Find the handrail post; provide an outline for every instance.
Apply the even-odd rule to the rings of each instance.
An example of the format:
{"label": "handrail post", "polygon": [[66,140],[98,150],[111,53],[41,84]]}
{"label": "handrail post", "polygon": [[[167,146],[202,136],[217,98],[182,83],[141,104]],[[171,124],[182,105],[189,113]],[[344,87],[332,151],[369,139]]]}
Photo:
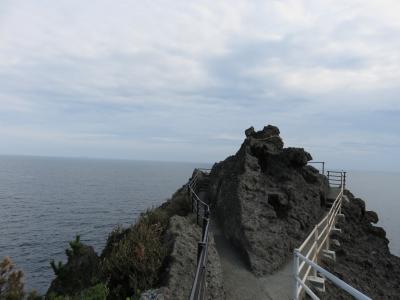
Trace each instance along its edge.
{"label": "handrail post", "polygon": [[193,199],[191,189],[190,182],[188,185],[188,196],[189,200],[191,203],[191,210],[193,213],[194,208]]}
{"label": "handrail post", "polygon": [[324,175],[325,166],[325,162],[322,162],[322,175]]}
{"label": "handrail post", "polygon": [[346,172],[343,172],[343,190],[346,186]]}
{"label": "handrail post", "polygon": [[340,173],[340,188],[342,189],[343,188],[344,178],[343,169]]}
{"label": "handrail post", "polygon": [[[318,263],[318,254],[319,256],[318,250],[319,246],[318,243],[319,237],[318,226],[315,226],[314,238],[315,244],[315,248],[314,255],[315,257],[315,262]],[[313,272],[314,276],[317,276],[317,273],[315,269],[313,267]],[[312,260],[314,261],[313,259],[310,260]]]}
{"label": "handrail post", "polygon": [[[325,247],[326,250],[329,250],[330,248],[330,235],[331,231],[330,230],[327,234],[326,242]],[[335,226],[334,224],[333,226]]]}
{"label": "handrail post", "polygon": [[204,240],[206,228],[208,224],[209,220],[209,212],[208,208],[204,208],[203,227],[202,225],[202,240]]}
{"label": "handrail post", "polygon": [[294,249],[293,256],[294,262],[293,260],[293,265],[294,291],[293,298],[294,300],[298,300],[298,291],[299,285],[297,279],[299,271],[299,258],[297,255],[297,249]]}
{"label": "handrail post", "polygon": [[197,198],[196,200],[196,220],[198,226],[199,224],[199,202]]}
{"label": "handrail post", "polygon": [[199,259],[200,261],[201,254],[205,245],[206,244],[202,242],[198,242],[197,255],[197,264],[201,263],[200,262]]}

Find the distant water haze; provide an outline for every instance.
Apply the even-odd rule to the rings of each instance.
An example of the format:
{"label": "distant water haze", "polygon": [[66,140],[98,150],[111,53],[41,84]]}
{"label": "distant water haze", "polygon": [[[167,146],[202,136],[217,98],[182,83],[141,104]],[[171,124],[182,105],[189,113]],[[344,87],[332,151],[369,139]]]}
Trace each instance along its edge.
{"label": "distant water haze", "polygon": [[[27,289],[35,288],[41,293],[45,292],[54,276],[49,263],[51,259],[66,261],[65,250],[76,234],[80,234],[83,242],[93,246],[99,254],[103,247],[108,234],[117,224],[126,225],[133,223],[140,213],[163,202],[187,181],[195,167],[210,167],[206,164],[115,160],[106,160],[63,158],[0,156],[0,259],[5,256],[10,256],[19,268],[24,269]],[[353,193],[367,202],[367,209],[377,211],[380,219],[379,225],[384,227],[388,233],[392,253],[400,255],[400,222],[398,216],[400,209],[396,187],[400,181],[400,173],[361,172],[350,171],[348,184]]]}

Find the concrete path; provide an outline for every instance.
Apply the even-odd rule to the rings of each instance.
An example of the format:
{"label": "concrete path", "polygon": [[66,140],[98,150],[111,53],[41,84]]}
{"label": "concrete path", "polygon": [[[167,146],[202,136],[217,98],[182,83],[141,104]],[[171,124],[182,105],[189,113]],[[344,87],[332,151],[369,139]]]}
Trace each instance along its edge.
{"label": "concrete path", "polygon": [[263,300],[267,299],[278,300],[282,300],[291,299],[291,295],[293,287],[292,270],[292,259],[280,270],[271,275],[263,277],[257,277],[250,272],[244,262],[240,255],[226,239],[218,225],[212,219],[211,224],[211,232],[214,236],[216,247],[220,257],[223,271],[224,286],[226,291],[226,299],[239,300]]}

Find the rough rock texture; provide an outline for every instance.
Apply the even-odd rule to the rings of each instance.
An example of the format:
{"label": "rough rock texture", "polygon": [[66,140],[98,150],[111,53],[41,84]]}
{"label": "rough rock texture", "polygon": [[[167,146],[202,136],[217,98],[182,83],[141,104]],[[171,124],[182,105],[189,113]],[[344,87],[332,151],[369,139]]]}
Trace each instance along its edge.
{"label": "rough rock texture", "polygon": [[145,292],[141,293],[140,298],[140,300],[165,300],[165,298],[163,294],[163,290],[161,289],[151,289],[153,290],[148,290]]}
{"label": "rough rock texture", "polygon": [[[345,220],[338,225],[343,231],[334,238],[339,240],[341,246],[336,248],[337,262],[328,264],[327,267],[340,278],[349,284],[358,289],[373,299],[400,299],[400,258],[391,254],[388,247],[388,241],[386,237],[386,233],[383,228],[375,226],[371,223],[378,223],[378,215],[374,212],[365,210],[365,204],[363,200],[354,197],[348,190],[346,194],[350,202],[344,202],[342,211],[345,215]],[[326,295],[321,295],[323,299],[354,299],[345,292],[328,283]]]}
{"label": "rough rock texture", "polygon": [[257,275],[273,272],[285,263],[295,247],[299,245],[324,212],[326,180],[315,168],[306,165],[308,161],[312,159],[310,154],[300,148],[283,148],[283,142],[279,135],[279,128],[268,125],[263,130],[256,132],[253,127],[246,130],[246,138],[236,154],[213,166],[210,177],[210,197],[212,208],[216,212],[226,237],[242,252],[252,271]]}
{"label": "rough rock texture", "polygon": [[[188,299],[196,270],[197,244],[201,237],[201,227],[195,224],[193,220],[189,217],[173,216],[170,221],[170,225],[168,231],[169,238],[173,241],[173,249],[170,258],[169,268],[167,271],[166,285],[160,289],[165,299]],[[222,278],[222,271],[218,254],[216,250],[213,238],[210,236],[208,252],[207,273],[207,292],[208,299],[225,299]]]}

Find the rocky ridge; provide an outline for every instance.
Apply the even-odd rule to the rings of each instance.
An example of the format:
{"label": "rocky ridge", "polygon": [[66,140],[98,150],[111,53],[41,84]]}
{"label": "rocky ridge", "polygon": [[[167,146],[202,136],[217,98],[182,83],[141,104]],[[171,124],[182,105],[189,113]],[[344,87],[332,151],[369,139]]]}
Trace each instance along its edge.
{"label": "rocky ridge", "polygon": [[[200,184],[204,186],[202,198],[210,203],[213,221],[219,223],[222,232],[232,247],[240,251],[243,260],[255,275],[273,274],[291,259],[293,249],[301,244],[313,227],[326,212],[326,193],[329,187],[328,179],[307,163],[313,158],[302,148],[285,148],[278,128],[268,125],[258,132],[251,127],[245,131],[245,140],[236,154],[214,165],[209,176],[200,176]],[[63,270],[71,273],[75,271],[89,274],[96,273],[115,251],[121,243],[129,248],[127,254],[135,252],[133,265],[128,271],[123,295],[139,296],[134,284],[129,281],[129,272],[136,272],[135,266],[147,266],[140,264],[152,250],[145,243],[151,245],[154,235],[158,240],[161,253],[152,272],[142,272],[138,278],[144,282],[147,290],[141,293],[141,300],[160,299],[188,299],[196,268],[197,243],[200,239],[201,230],[190,211],[190,203],[185,186],[175,193],[172,198],[129,229],[112,234],[102,255],[98,258],[87,246],[83,247],[86,258],[72,256]],[[336,237],[342,245],[336,249],[337,260],[335,264],[325,262],[327,268],[345,281],[376,299],[400,299],[400,258],[391,254],[384,230],[372,224],[378,221],[377,213],[365,211],[365,203],[346,190],[348,201],[344,203],[345,222],[337,225],[342,228],[342,233]],[[208,290],[207,299],[225,299],[224,281],[219,254],[211,235],[209,244],[207,278]],[[51,287],[52,292],[75,293],[93,283],[87,280],[75,285],[78,289],[64,285],[70,282],[56,278]],[[326,292],[320,296],[326,299],[350,299],[345,293],[328,283]],[[135,233],[145,227],[152,234],[148,240],[143,240]],[[106,272],[100,280],[109,287],[110,275]],[[106,299],[117,299],[114,293]],[[133,242],[124,241],[130,235]],[[113,286],[118,286],[118,280],[114,279]],[[91,268],[81,268],[87,265]]]}

